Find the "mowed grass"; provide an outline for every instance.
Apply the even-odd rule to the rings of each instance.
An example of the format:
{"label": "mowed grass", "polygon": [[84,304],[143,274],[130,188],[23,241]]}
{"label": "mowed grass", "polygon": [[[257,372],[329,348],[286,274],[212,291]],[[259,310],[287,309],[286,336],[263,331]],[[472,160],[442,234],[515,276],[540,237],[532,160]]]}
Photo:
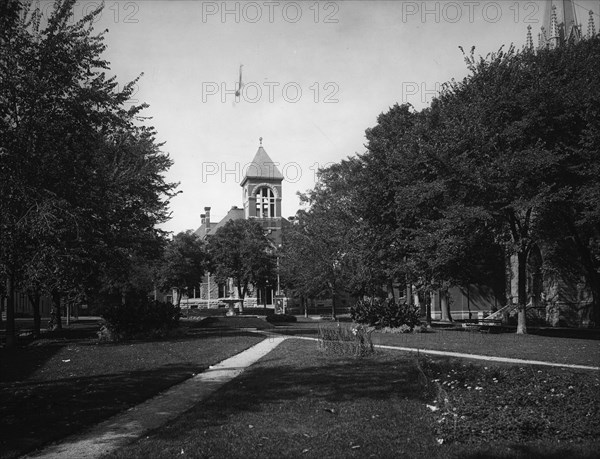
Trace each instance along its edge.
{"label": "mowed grass", "polygon": [[[524,335],[518,335],[514,333],[484,333],[477,331],[467,331],[434,327],[425,333],[383,333],[376,331],[372,333],[372,344],[405,347],[415,349],[446,351],[500,357],[543,361],[564,364],[574,364],[600,367],[600,334],[582,333],[576,334],[577,330],[572,330],[570,335],[576,337],[544,336],[537,331]],[[285,325],[277,325],[276,331],[281,334],[317,337],[319,327],[337,327],[336,323],[332,322],[303,321],[297,324]],[[340,323],[341,327],[349,327],[352,323]]]}
{"label": "mowed grass", "polygon": [[286,341],[237,378],[225,386],[214,396],[196,406],[179,419],[126,448],[112,454],[110,458],[231,457],[354,457],[385,456],[406,457],[425,452],[435,444],[431,423],[433,418],[422,399],[424,383],[410,357],[383,353],[374,358],[362,359],[342,358],[320,354],[314,341],[292,339]]}
{"label": "mowed grass", "polygon": [[188,378],[212,365],[261,341],[265,337],[252,333],[218,333],[191,329],[193,336],[153,341],[141,341],[117,344],[98,344],[96,339],[63,340],[43,342],[14,350],[0,349],[0,458],[12,458],[40,447],[49,442],[60,439],[127,409]]}
{"label": "mowed grass", "polygon": [[466,353],[511,358],[544,361],[565,364],[573,364],[593,366],[600,366],[600,340],[542,336],[533,334],[519,335],[512,333],[483,333],[475,331],[465,331],[434,329],[434,332],[424,333],[394,334],[373,333],[373,340],[374,344],[402,346],[414,348]]}
{"label": "mowed grass", "polygon": [[[441,409],[433,411],[432,406],[440,407],[439,394],[421,368],[431,373],[433,366],[423,367],[414,356],[394,351],[380,351],[371,357],[359,359],[325,355],[318,350],[314,341],[292,339],[285,342],[210,398],[197,405],[176,421],[108,456],[112,459],[189,457],[196,458],[249,458],[312,457],[318,458],[381,457],[598,457],[600,442],[586,437],[574,442],[536,437],[535,431],[529,441],[502,439],[492,436],[465,434],[463,440],[450,441],[449,428],[440,422]],[[598,374],[594,372],[579,373],[582,388],[589,391],[588,398],[597,390]],[[502,403],[515,405],[512,410],[518,410],[519,399],[507,394]],[[463,415],[460,428],[463,433],[471,431]],[[597,400],[594,406],[581,406],[581,414],[597,409]],[[483,392],[477,391],[475,406],[481,407]],[[486,409],[495,410],[495,395],[489,399]],[[490,424],[489,429],[501,432],[507,426]],[[509,387],[513,380],[507,375],[500,384]],[[470,400],[461,393],[461,402],[469,408]],[[564,370],[550,369],[547,378]],[[479,370],[471,370],[468,374],[480,377]],[[446,364],[463,366],[462,360]],[[476,429],[481,427],[475,422],[472,427]],[[597,385],[590,385],[588,379]]]}

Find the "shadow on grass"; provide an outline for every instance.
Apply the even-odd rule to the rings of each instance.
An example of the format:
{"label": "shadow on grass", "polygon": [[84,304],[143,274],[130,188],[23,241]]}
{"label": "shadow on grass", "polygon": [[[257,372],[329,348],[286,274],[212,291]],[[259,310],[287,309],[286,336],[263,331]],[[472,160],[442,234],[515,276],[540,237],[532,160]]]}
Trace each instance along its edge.
{"label": "shadow on grass", "polygon": [[46,362],[60,350],[62,346],[57,345],[45,346],[28,347],[12,349],[0,348],[0,382],[22,381],[26,379],[38,369],[42,367]]}
{"label": "shadow on grass", "polygon": [[545,328],[540,328],[538,329],[530,329],[528,333],[535,335],[559,338],[581,339],[592,340],[600,340],[600,329],[587,329]]}
{"label": "shadow on grass", "polygon": [[[64,344],[54,343],[2,351],[2,381],[0,391],[0,457],[10,459],[97,423],[117,413],[142,402],[162,391],[206,369],[208,365],[213,364],[259,341],[261,334],[239,331],[211,333],[203,332],[196,336],[185,336],[169,339],[98,345],[96,341],[70,342]],[[61,364],[62,354],[67,346],[69,352],[80,356],[69,370]],[[42,370],[41,374],[31,375],[38,369]],[[139,368],[131,371],[132,366]]]}
{"label": "shadow on grass", "polygon": [[142,402],[157,393],[192,376],[192,375],[204,369],[194,365],[166,365],[151,371],[135,371],[123,373],[64,379],[51,381],[32,381],[11,384],[0,389],[0,429],[2,436],[0,443],[0,457],[7,458],[14,457],[39,447],[46,443],[62,438],[80,429],[94,424],[132,406]]}
{"label": "shadow on grass", "polygon": [[448,457],[459,457],[467,459],[507,459],[511,458],[534,459],[597,459],[600,455],[595,452],[585,451],[586,447],[579,445],[570,445],[560,446],[535,443],[530,444],[513,444],[473,447],[462,446],[459,448],[452,448],[448,449],[453,453]]}
{"label": "shadow on grass", "polygon": [[[227,426],[241,415],[252,413],[262,416],[266,423],[276,423],[280,421],[277,417],[283,415],[277,410],[289,411],[294,416],[305,416],[318,418],[314,425],[322,425],[321,418],[331,421],[341,407],[350,410],[360,402],[369,405],[388,402],[391,409],[397,401],[406,399],[423,400],[427,397],[424,384],[412,359],[390,359],[384,358],[368,359],[332,358],[304,355],[298,363],[290,364],[286,356],[276,350],[263,362],[250,368],[240,376],[224,386],[216,395],[198,405],[178,421],[172,429],[154,431],[155,438],[170,441],[185,441],[190,432],[187,427],[192,426],[193,430],[214,429]],[[299,414],[304,410],[312,410],[309,414]],[[268,412],[277,412],[272,419]],[[336,408],[331,413],[327,407]]]}

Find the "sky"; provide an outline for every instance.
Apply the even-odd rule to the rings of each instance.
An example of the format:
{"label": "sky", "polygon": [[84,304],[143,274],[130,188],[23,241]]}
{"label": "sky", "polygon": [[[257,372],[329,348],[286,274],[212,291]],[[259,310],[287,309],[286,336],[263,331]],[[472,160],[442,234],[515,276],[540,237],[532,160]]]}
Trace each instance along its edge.
{"label": "sky", "polygon": [[[171,200],[172,219],[160,227],[175,233],[199,227],[204,207],[211,207],[211,221],[219,221],[232,206],[243,207],[241,182],[246,165],[251,162],[263,137],[262,145],[284,176],[282,205],[284,218],[295,214],[299,207],[298,193],[314,187],[318,168],[365,151],[365,130],[376,125],[377,117],[396,103],[410,103],[418,110],[426,107],[444,82],[465,77],[468,73],[459,45],[468,52],[475,45],[477,55],[485,55],[511,43],[520,49],[525,43],[529,24],[536,44],[547,1],[279,1],[233,2],[144,0],[128,1],[105,0],[105,7],[94,28],[99,31],[107,28],[105,57],[121,85],[142,74],[130,103],[148,103],[145,112],[174,163],[166,175],[167,181],[178,182],[180,194]],[[600,0],[575,0],[578,21],[586,33],[589,9],[593,10],[597,31],[600,26]],[[82,0],[76,4],[75,19],[101,2]],[[241,68],[243,86],[239,97],[234,96]]]}

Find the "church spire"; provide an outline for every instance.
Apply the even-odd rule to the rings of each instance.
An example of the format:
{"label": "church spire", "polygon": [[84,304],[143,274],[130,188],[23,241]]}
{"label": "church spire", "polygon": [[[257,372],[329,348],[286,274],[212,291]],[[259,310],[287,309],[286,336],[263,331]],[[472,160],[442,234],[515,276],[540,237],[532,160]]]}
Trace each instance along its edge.
{"label": "church spire", "polygon": [[593,16],[593,12],[591,9],[589,12],[589,16],[587,32],[587,37],[590,38],[594,37],[596,34],[595,25]]}
{"label": "church spire", "polygon": [[531,25],[528,25],[527,29],[528,31],[527,32],[526,49],[530,50],[534,50],[533,41],[531,30],[532,29]]}
{"label": "church spire", "polygon": [[560,44],[560,37],[558,23],[556,8],[557,10],[556,4],[552,4],[552,9],[550,23],[550,31],[549,44],[551,48],[557,48]]}
{"label": "church spire", "polygon": [[581,25],[577,23],[576,8],[574,0],[546,0],[546,10],[542,27],[541,32],[538,36],[540,42],[538,48],[555,48],[563,45],[569,42],[576,42],[582,39]]}

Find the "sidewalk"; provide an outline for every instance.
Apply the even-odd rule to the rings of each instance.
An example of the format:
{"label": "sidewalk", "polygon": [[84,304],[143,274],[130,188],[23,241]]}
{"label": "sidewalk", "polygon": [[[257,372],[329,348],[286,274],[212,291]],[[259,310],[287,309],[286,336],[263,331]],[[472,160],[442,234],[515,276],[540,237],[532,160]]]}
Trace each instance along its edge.
{"label": "sidewalk", "polygon": [[113,451],[140,437],[149,431],[157,428],[180,415],[210,395],[283,342],[287,337],[276,336],[268,338],[248,349],[211,367],[206,371],[173,387],[161,394],[123,413],[117,415],[81,434],[67,438],[40,451],[23,457],[53,459],[59,458],[78,459],[93,459]]}

